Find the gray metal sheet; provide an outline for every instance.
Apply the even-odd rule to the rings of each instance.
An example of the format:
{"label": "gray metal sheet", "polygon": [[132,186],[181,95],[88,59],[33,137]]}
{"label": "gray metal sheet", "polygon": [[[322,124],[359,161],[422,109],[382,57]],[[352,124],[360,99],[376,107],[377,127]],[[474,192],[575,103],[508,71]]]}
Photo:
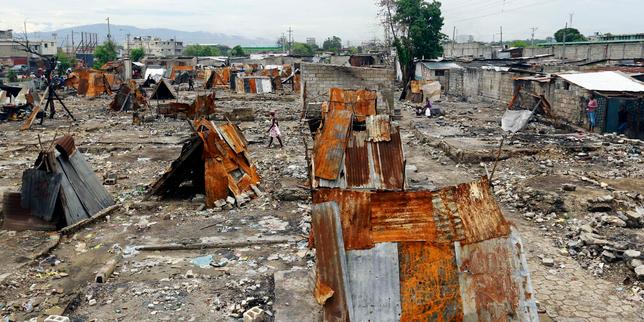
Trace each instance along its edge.
{"label": "gray metal sheet", "polygon": [[52,219],[61,184],[61,174],[57,173],[49,173],[45,171],[34,169],[28,169],[23,172],[22,181],[21,204],[22,208],[29,209],[32,215],[47,221],[51,221]]}
{"label": "gray metal sheet", "polygon": [[399,321],[401,313],[398,243],[381,243],[368,250],[356,250],[347,252],[347,261],[352,302],[355,316],[354,321]]}

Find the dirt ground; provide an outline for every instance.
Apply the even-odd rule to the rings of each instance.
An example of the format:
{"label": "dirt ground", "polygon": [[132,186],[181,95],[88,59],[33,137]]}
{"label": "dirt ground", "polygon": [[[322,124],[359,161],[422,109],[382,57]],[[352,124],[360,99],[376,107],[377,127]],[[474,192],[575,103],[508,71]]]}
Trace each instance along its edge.
{"label": "dirt ground", "polygon": [[[301,102],[297,95],[236,95],[221,89],[217,91],[217,116],[237,108],[253,108],[256,120],[238,123],[250,143],[251,156],[262,177],[262,196],[238,208],[227,210],[203,210],[203,196],[143,201],[145,192],[179,155],[184,141],[192,134],[186,120],[158,117],[150,110],[143,125],[134,127],[131,114],[108,112],[109,96],[90,99],[67,95],[65,101],[78,121],[70,122],[63,112],[26,132],[18,131],[21,122],[0,123],[0,191],[20,191],[22,171],[32,166],[39,151],[38,134],[45,144],[71,130],[77,145],[100,178],[116,173],[118,183],[107,187],[122,207],[107,218],[68,236],[39,232],[15,232],[0,230],[0,313],[6,321],[41,320],[50,314],[63,314],[75,321],[241,321],[244,311],[259,305],[272,321],[278,310],[298,310],[297,305],[276,298],[286,286],[275,274],[282,271],[309,272],[314,268],[314,255],[307,247],[311,203],[308,197],[305,143],[312,145],[309,131],[300,121]],[[617,137],[583,134],[554,128],[548,120],[532,123],[527,130],[508,140],[493,179],[497,196],[508,218],[521,230],[543,319],[562,321],[634,321],[644,319],[643,291],[631,265],[632,259],[624,256],[626,250],[644,251],[641,224],[633,221],[644,204],[642,143]],[[399,102],[404,114],[400,124],[406,156],[409,186],[433,189],[470,181],[491,171],[501,136],[500,121],[502,105],[445,101],[436,103],[448,114],[442,118],[416,118],[410,105]],[[268,111],[276,110],[284,137],[285,148],[267,148]],[[236,245],[232,247],[168,251],[136,250],[140,246],[195,243]],[[93,282],[97,271],[111,258],[121,258],[113,276],[104,285]],[[179,91],[182,100],[189,101],[196,93]]]}

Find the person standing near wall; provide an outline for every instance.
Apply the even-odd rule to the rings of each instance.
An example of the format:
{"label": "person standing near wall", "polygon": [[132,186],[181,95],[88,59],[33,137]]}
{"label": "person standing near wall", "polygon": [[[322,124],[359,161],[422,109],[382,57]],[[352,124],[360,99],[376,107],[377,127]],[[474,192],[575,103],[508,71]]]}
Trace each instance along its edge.
{"label": "person standing near wall", "polygon": [[586,108],[589,124],[589,132],[593,132],[596,126],[596,113],[598,106],[598,102],[596,98],[595,97],[594,93],[591,93],[590,96],[590,100],[589,100]]}

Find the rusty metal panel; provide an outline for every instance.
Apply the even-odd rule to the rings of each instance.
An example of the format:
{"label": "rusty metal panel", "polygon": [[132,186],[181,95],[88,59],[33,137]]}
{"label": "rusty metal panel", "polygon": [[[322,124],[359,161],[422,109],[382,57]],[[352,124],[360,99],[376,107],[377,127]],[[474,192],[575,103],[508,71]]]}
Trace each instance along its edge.
{"label": "rusty metal panel", "polygon": [[329,91],[329,98],[330,96],[329,105],[329,111],[340,110],[345,110],[347,109],[345,96],[346,91],[340,88],[331,88]]}
{"label": "rusty metal panel", "polygon": [[433,220],[432,192],[426,191],[421,191],[419,192],[382,192],[374,193],[371,197],[371,213],[372,235],[374,242],[392,242],[415,241],[433,241],[437,239],[437,229]]}
{"label": "rusty metal panel", "polygon": [[237,153],[242,153],[246,149],[246,145],[235,128],[233,124],[227,123],[219,126],[220,131],[222,136],[228,145]]}
{"label": "rusty metal panel", "polygon": [[372,142],[387,142],[391,140],[391,129],[390,120],[388,115],[372,115],[366,117],[366,125],[368,136],[368,140]]}
{"label": "rusty metal panel", "polygon": [[76,148],[75,143],[73,136],[69,135],[66,135],[61,138],[57,140],[56,139],[55,145],[56,149],[62,154],[66,157],[68,157],[72,155],[76,152]]}
{"label": "rusty metal panel", "polygon": [[340,214],[343,231],[345,249],[350,250],[369,249],[375,246],[371,236],[371,219],[370,192],[365,192],[335,189],[322,189],[313,192],[313,203],[318,204],[332,201],[337,203],[340,210]]}
{"label": "rusty metal panel", "polygon": [[453,247],[451,244],[438,245],[422,242],[406,242],[400,243],[399,250],[400,274],[400,295],[402,306],[402,313],[400,321],[463,321],[463,312],[460,293],[459,278]]}
{"label": "rusty metal panel", "polygon": [[398,243],[382,243],[369,250],[355,250],[347,252],[347,261],[352,302],[355,317],[354,321],[399,321],[401,313],[400,285]]}
{"label": "rusty metal panel", "polygon": [[354,108],[354,112],[361,117],[363,121],[365,116],[372,116],[377,114],[377,92],[368,90],[357,90],[356,93],[356,99]]}
{"label": "rusty metal panel", "polygon": [[314,159],[315,177],[330,180],[334,180],[339,177],[348,137],[350,124],[352,119],[352,113],[348,111],[332,111],[325,121],[325,125],[317,140],[314,155]]}
{"label": "rusty metal panel", "polygon": [[516,246],[512,238],[497,238],[466,245],[456,244],[455,249],[460,281],[464,316],[465,320],[496,321],[538,321],[534,299],[531,292],[530,282],[528,278],[520,276],[525,273],[525,265],[522,269],[513,265],[517,262],[512,258],[521,250],[514,250]]}
{"label": "rusty metal panel", "polygon": [[354,132],[350,138],[347,145],[344,163],[344,167],[347,187],[351,188],[368,187],[370,186],[371,178],[370,155],[368,147],[369,143],[366,140],[366,136],[364,132]]}
{"label": "rusty metal panel", "polygon": [[510,226],[504,217],[499,206],[490,190],[489,180],[484,176],[482,179],[476,182],[462,184],[456,187],[455,194],[455,201],[457,205],[458,214],[462,221],[465,237],[464,244],[468,244],[509,235],[510,231]]}
{"label": "rusty metal panel", "polygon": [[[347,268],[345,247],[343,240],[342,231],[338,206],[333,202],[318,204],[313,206],[312,215],[312,230],[317,259],[316,263],[319,282],[317,286],[324,285],[329,287],[333,292],[330,298],[326,299],[324,303],[319,303],[324,305],[324,320],[341,322],[358,321],[353,318],[353,307],[349,283],[349,277]],[[323,293],[316,286],[316,294]]]}
{"label": "rusty metal panel", "polygon": [[222,163],[214,158],[209,158],[205,160],[205,185],[206,203],[207,207],[214,207],[216,201],[228,198],[228,175]]}
{"label": "rusty metal panel", "polygon": [[375,143],[372,150],[373,154],[375,175],[380,179],[382,189],[393,190],[403,190],[405,185],[404,179],[405,169],[405,163],[400,135],[399,131],[396,129],[391,135],[391,140],[388,142],[383,142]]}

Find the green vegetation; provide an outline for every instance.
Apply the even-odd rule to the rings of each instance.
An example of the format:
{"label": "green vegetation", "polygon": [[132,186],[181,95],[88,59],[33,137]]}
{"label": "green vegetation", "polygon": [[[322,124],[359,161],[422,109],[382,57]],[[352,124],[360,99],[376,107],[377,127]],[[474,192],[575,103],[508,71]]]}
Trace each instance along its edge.
{"label": "green vegetation", "polygon": [[237,57],[242,57],[246,56],[246,55],[242,47],[238,45],[237,45],[230,50],[230,56]]}
{"label": "green vegetation", "polygon": [[94,68],[98,68],[102,67],[105,63],[116,60],[118,56],[116,48],[116,44],[110,41],[105,41],[102,45],[98,45],[95,49],[94,54]]}
{"label": "green vegetation", "polygon": [[291,54],[299,56],[314,56],[315,54],[315,50],[309,45],[305,43],[294,43],[292,48],[291,50]]}
{"label": "green vegetation", "polygon": [[222,52],[220,48],[216,46],[206,46],[198,44],[190,45],[186,47],[184,51],[185,55],[190,56],[198,57],[215,56],[221,56]]}
{"label": "green vegetation", "polygon": [[529,43],[523,40],[514,40],[510,45],[510,47],[517,47],[526,48],[530,46]]}
{"label": "green vegetation", "polygon": [[336,36],[331,37],[333,38],[327,38],[324,42],[322,47],[324,51],[328,51],[338,53],[342,48],[342,39]]}
{"label": "green vegetation", "polygon": [[586,39],[577,29],[573,28],[565,28],[558,30],[554,35],[557,42],[565,42],[563,41],[569,42],[586,41]]}
{"label": "green vegetation", "polygon": [[415,72],[415,67],[414,58],[423,58],[430,59],[440,57],[443,53],[443,49],[440,42],[448,37],[440,32],[444,21],[442,15],[440,2],[435,1],[431,2],[427,2],[422,0],[380,0],[381,16],[386,27],[390,30],[393,37],[393,44],[396,49],[403,74],[403,80],[406,85],[411,80]]}
{"label": "green vegetation", "polygon": [[17,82],[17,74],[15,70],[9,70],[7,74],[8,81],[11,82]]}
{"label": "green vegetation", "polygon": [[144,48],[134,48],[136,49],[132,49],[130,53],[130,57],[133,62],[137,62],[141,60],[145,55],[145,51]]}
{"label": "green vegetation", "polygon": [[59,50],[56,57],[56,61],[58,62],[57,67],[57,71],[59,75],[63,75],[66,71],[67,69],[72,67],[75,63],[75,58],[69,56],[61,50]]}

